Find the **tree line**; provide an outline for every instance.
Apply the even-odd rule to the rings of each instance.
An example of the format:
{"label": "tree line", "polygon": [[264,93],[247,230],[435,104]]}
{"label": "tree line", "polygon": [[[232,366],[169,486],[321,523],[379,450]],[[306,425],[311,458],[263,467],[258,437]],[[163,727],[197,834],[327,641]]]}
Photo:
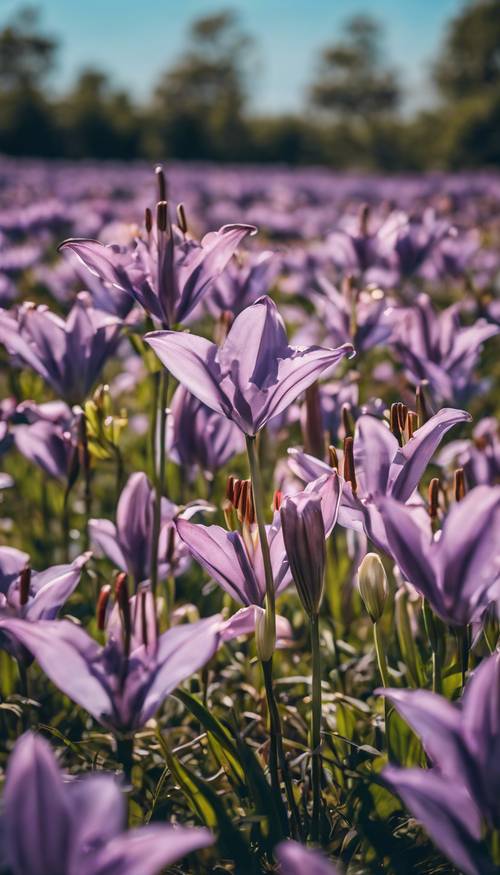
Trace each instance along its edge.
{"label": "tree line", "polygon": [[104,70],[83,69],[72,88],[62,96],[54,95],[49,86],[57,58],[58,42],[44,32],[36,9],[21,10],[0,32],[0,154],[77,159],[173,159],[236,162],[275,162],[396,171],[435,168],[449,169],[500,166],[500,5],[498,0],[470,1],[450,23],[431,73],[437,97],[431,106],[410,116],[401,113],[402,87],[397,72],[384,62],[382,27],[368,14],[349,19],[335,40],[323,48],[313,74],[303,112],[261,117],[249,110],[249,90],[253,72],[253,41],[242,28],[236,12],[228,10],[192,21],[183,53],[161,75],[148,100],[139,106],[125,91],[117,89]]}

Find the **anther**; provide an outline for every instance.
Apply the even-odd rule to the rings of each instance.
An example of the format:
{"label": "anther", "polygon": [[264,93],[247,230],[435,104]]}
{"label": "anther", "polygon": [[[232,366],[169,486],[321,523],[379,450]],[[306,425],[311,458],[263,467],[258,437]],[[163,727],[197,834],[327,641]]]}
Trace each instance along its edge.
{"label": "anther", "polygon": [[464,470],[461,466],[454,471],[454,495],[456,502],[461,501],[465,497],[466,491],[465,475]]}
{"label": "anther", "polygon": [[162,168],[159,164],[155,169],[156,176],[158,188],[159,201],[166,201],[167,197],[167,188],[165,175]]}
{"label": "anther", "polygon": [[153,222],[151,209],[148,207],[146,207],[145,212],[145,227],[148,234],[151,234]]}
{"label": "anther", "polygon": [[334,469],[339,470],[339,463],[337,451],[333,445],[329,445],[328,450],[328,454],[329,462],[330,466]]}
{"label": "anther", "polygon": [[272,508],[273,512],[279,511],[282,502],[283,494],[281,490],[275,490],[272,503]]}
{"label": "anther", "polygon": [[157,203],[156,208],[156,216],[157,228],[159,232],[166,232],[168,225],[168,205],[166,200],[162,200]]}
{"label": "anther", "polygon": [[186,234],[188,229],[187,219],[184,206],[182,203],[179,203],[176,210],[177,216],[177,220],[178,226],[183,233]]}
{"label": "anther", "polygon": [[432,478],[429,484],[428,492],[429,510],[428,510],[431,520],[436,520],[438,513],[440,484],[439,478]]}
{"label": "anther", "polygon": [[101,589],[97,600],[96,613],[97,626],[100,631],[104,631],[106,624],[106,618],[107,610],[111,593],[111,586],[108,584],[104,584]]}
{"label": "anther", "polygon": [[19,590],[20,596],[20,605],[22,606],[26,605],[29,599],[30,588],[31,578],[31,569],[30,565],[26,565],[20,572]]}
{"label": "anther", "polygon": [[346,482],[350,482],[353,494],[356,494],[357,490],[357,485],[354,460],[353,447],[353,440],[352,436],[347,436],[344,440],[344,478]]}

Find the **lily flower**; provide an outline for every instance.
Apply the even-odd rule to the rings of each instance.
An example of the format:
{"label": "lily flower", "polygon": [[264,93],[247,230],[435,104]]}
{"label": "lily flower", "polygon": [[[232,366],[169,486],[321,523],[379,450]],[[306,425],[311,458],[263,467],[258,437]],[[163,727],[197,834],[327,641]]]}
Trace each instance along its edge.
{"label": "lily flower", "polygon": [[[155,497],[153,489],[145,473],[137,472],[130,476],[122,491],[117,505],[116,524],[106,519],[89,519],[89,533],[92,541],[113,563],[120,570],[128,573],[133,581],[135,590],[150,578],[152,549],[151,545]],[[175,522],[177,518],[188,519],[199,511],[210,507],[204,502],[190,503],[182,510],[166,498],[162,498],[161,507],[161,525],[158,555],[159,559],[159,575],[161,580],[169,575],[178,575],[183,573],[189,560],[188,552],[176,536]]]}
{"label": "lily flower", "polygon": [[[177,521],[178,534],[196,560],[236,602],[244,606],[263,606],[266,593],[266,585],[264,567],[257,527],[252,513],[250,522],[243,520],[242,532],[228,530],[216,525],[206,526],[182,520]],[[331,532],[337,519],[341,492],[341,478],[330,470],[327,475],[310,484],[298,497],[317,496],[320,504],[326,538]],[[279,512],[275,511],[272,524],[266,527],[276,596],[287,587],[291,578]]]}
{"label": "lily flower", "polygon": [[459,324],[459,305],[453,305],[438,314],[433,307],[428,296],[420,295],[412,308],[394,310],[395,327],[394,346],[410,380],[416,385],[426,380],[435,396],[439,401],[464,403],[473,385],[472,373],[477,363],[484,342],[499,333],[500,327],[480,319],[473,325],[464,327]]}
{"label": "lily flower", "polygon": [[[363,532],[380,549],[390,554],[384,522],[380,507],[379,498],[389,496],[398,502],[411,505],[411,512],[427,523],[427,514],[421,501],[415,498],[414,494],[429,462],[444,435],[454,425],[471,420],[467,412],[445,407],[416,430],[403,447],[385,423],[370,415],[361,415],[357,421],[351,446],[350,470],[346,471],[346,457],[342,455],[345,484],[343,489],[338,521],[341,526]],[[296,450],[289,450],[292,470],[306,480],[332,470],[327,463]]]}
{"label": "lily flower", "polygon": [[106,246],[96,240],[70,239],[63,242],[59,249],[71,249],[91,273],[112,286],[127,293],[140,304],[147,313],[157,320],[166,328],[183,322],[222,273],[242,240],[248,235],[257,233],[255,226],[236,224],[223,226],[218,231],[206,234],[199,243],[186,235],[169,222],[167,202],[161,200],[157,206],[157,225],[149,230],[147,239],[136,239],[134,251],[125,253],[115,246]]}
{"label": "lily flower", "polygon": [[444,520],[441,531],[433,537],[430,524],[425,528],[416,524],[408,508],[392,498],[381,498],[377,503],[384,522],[389,552],[405,577],[430,604],[443,621],[454,626],[463,626],[471,622],[500,592],[500,552],[498,538],[500,522],[500,487],[477,486],[460,501],[451,506]]}
{"label": "lily flower", "polygon": [[12,355],[18,356],[22,363],[40,375],[53,390],[70,405],[83,403],[97,380],[107,360],[115,351],[120,338],[120,320],[94,308],[87,293],[80,293],[66,320],[52,312],[46,306],[26,304],[19,308],[15,315],[8,311],[0,311],[0,341]]}
{"label": "lily flower", "polygon": [[[29,623],[20,619],[0,619],[0,630],[7,632],[30,651],[46,674],[58,688],[105,726],[117,733],[127,733],[141,728],[154,715],[165,699],[178,685],[208,662],[220,645],[225,628],[221,615],[215,615],[189,624],[174,626],[158,637],[156,633],[156,620],[153,596],[149,590],[129,599],[126,590],[126,576],[122,573],[118,579],[116,596],[117,600],[106,624],[106,643],[102,647],[80,627],[68,620]],[[100,625],[103,612],[100,605]]]}
{"label": "lily flower", "polygon": [[209,830],[165,825],[150,825],[125,831],[126,813],[125,799],[115,779],[110,775],[94,772],[76,780],[65,780],[49,744],[41,737],[29,731],[17,741],[8,765],[3,797],[2,830],[6,860],[12,875],[123,875],[155,875],[193,851],[211,845],[214,840]]}
{"label": "lily flower", "polygon": [[186,333],[160,331],[147,334],[145,338],[168,370],[193,394],[212,409],[234,421],[245,434],[253,436],[271,419],[280,413],[325,370],[338,363],[343,357],[353,355],[353,347],[347,343],[337,349],[327,349],[318,347],[296,348],[289,346],[283,321],[270,297],[263,296],[237,316],[223,344],[219,347],[204,338]]}
{"label": "lily flower", "polygon": [[[0,547],[0,620],[7,618],[18,618],[34,623],[41,620],[54,620],[60,609],[76,588],[80,580],[82,569],[90,557],[90,553],[83,554],[69,564],[53,566],[42,572],[32,571],[28,554],[15,548],[7,547]],[[17,658],[26,659],[27,655],[25,650],[16,646],[16,640],[0,631],[0,646],[7,650]]]}
{"label": "lily flower", "polygon": [[319,275],[316,280],[319,292],[310,295],[315,305],[316,315],[322,327],[326,329],[328,340],[337,345],[346,342],[351,342],[358,353],[387,342],[394,331],[392,321],[387,318],[388,302],[383,292],[379,288],[358,291],[350,284],[346,282],[340,292],[325,276]]}
{"label": "lily flower", "polygon": [[425,690],[380,689],[379,694],[386,696],[420,738],[433,767],[429,770],[386,767],[382,774],[391,789],[398,794],[415,817],[419,819],[438,846],[460,870],[472,875],[494,872],[494,866],[486,860],[484,849],[480,843],[482,817],[493,828],[500,826],[500,805],[498,796],[500,751],[500,654],[496,653],[481,663],[467,683],[461,705],[452,704],[443,697]]}

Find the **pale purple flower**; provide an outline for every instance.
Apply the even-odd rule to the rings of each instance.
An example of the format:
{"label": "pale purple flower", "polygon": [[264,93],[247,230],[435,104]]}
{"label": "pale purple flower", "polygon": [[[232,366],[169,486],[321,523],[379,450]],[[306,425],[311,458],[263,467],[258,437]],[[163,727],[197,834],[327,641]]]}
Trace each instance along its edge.
{"label": "pale purple flower", "polygon": [[225,225],[216,232],[207,233],[199,243],[181,233],[165,216],[165,230],[155,227],[147,240],[137,238],[134,251],[124,251],[115,246],[106,246],[94,240],[74,239],[65,241],[60,248],[70,248],[91,272],[110,285],[127,293],[166,328],[184,321],[225,268],[241,241],[250,234],[256,233],[256,227],[247,225]]}
{"label": "pale purple flower", "polygon": [[[137,472],[130,476],[121,493],[116,510],[116,524],[107,519],[89,519],[89,532],[91,540],[111,561],[117,568],[128,573],[132,579],[135,590],[140,584],[149,580],[151,571],[153,524],[155,493],[145,473]],[[161,517],[158,553],[158,572],[160,580],[169,575],[176,576],[183,573],[189,561],[189,554],[177,536],[175,525],[177,519],[188,519],[199,511],[210,508],[206,502],[192,502],[182,510],[163,496],[161,504]]]}
{"label": "pale purple flower", "polygon": [[319,292],[310,295],[315,305],[315,313],[327,335],[328,341],[337,346],[347,342],[352,344],[358,353],[388,342],[393,330],[393,322],[387,317],[388,302],[384,294],[380,289],[356,291],[353,287],[347,286],[340,291],[324,276],[319,275],[316,282]]}
{"label": "pale purple flower", "polygon": [[209,830],[165,825],[150,825],[126,831],[126,806],[124,797],[115,778],[104,773],[90,773],[80,778],[65,780],[49,744],[42,737],[28,732],[17,741],[8,765],[3,797],[2,827],[6,861],[13,875],[154,875],[186,855],[213,842],[213,838]]}
{"label": "pale purple flower", "polygon": [[5,311],[0,311],[0,341],[11,355],[17,356],[21,362],[39,374],[67,404],[75,404],[83,402],[96,382],[107,360],[115,351],[119,341],[120,323],[117,319],[93,307],[87,294],[81,293],[77,298],[66,320],[52,312],[46,306],[26,304],[19,308],[16,314]]}
{"label": "pale purple flower", "polygon": [[478,485],[493,485],[500,482],[500,425],[494,417],[486,417],[478,422],[473,430],[472,439],[465,439],[450,442],[439,454],[437,461],[442,467],[457,466],[463,467],[467,483],[470,487]]}
{"label": "pale purple flower", "polygon": [[318,347],[294,348],[288,345],[284,324],[273,301],[264,296],[245,310],[236,318],[222,346],[218,347],[204,338],[186,333],[166,331],[152,332],[145,337],[167,369],[193,394],[212,409],[234,421],[245,434],[254,435],[271,419],[279,414],[326,370],[353,352],[352,346],[346,344],[338,349],[326,349]]}
{"label": "pale purple flower", "polygon": [[482,816],[494,829],[500,825],[500,806],[498,790],[500,779],[500,653],[495,653],[483,662],[468,681],[461,705],[452,704],[442,697],[428,691],[387,689],[377,691],[386,696],[420,738],[433,767],[430,771],[415,769],[401,769],[390,766],[384,769],[383,776],[391,788],[399,794],[413,815],[419,819],[438,846],[466,875],[483,875],[494,870],[480,843]]}
{"label": "pale purple flower", "polygon": [[[263,606],[266,590],[264,567],[257,526],[244,524],[242,531],[229,531],[217,525],[205,526],[178,519],[177,532],[193,556],[199,563],[235,601],[245,606]],[[325,536],[330,534],[336,522],[341,492],[341,479],[331,469],[327,475],[310,484],[300,496],[309,497],[314,494],[320,502]],[[279,512],[275,512],[272,523],[266,527],[275,589],[276,594],[281,593],[290,582],[290,573]]]}
{"label": "pale purple flower", "polygon": [[479,486],[472,490],[459,502],[452,505],[445,516],[441,530],[433,536],[430,525],[424,527],[416,523],[409,509],[392,497],[380,498],[377,502],[385,527],[388,550],[405,577],[429,602],[433,609],[445,622],[455,626],[463,626],[475,619],[490,602],[500,595],[500,543],[498,537],[500,522],[500,487]]}

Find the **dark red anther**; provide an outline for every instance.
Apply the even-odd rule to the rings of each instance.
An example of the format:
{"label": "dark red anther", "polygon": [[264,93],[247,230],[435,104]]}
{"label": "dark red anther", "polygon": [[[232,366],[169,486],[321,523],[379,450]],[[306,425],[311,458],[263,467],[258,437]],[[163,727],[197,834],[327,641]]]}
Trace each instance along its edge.
{"label": "dark red anther", "polygon": [[424,390],[424,386],[427,385],[427,381],[424,381],[418,385],[416,389],[416,409],[418,420],[418,427],[421,427],[429,418],[429,413],[427,407],[427,403]]}
{"label": "dark red anther", "polygon": [[173,561],[174,557],[175,550],[176,532],[176,527],[172,524],[169,528],[168,533],[166,554],[166,558],[167,562],[171,565]]}
{"label": "dark red anther", "polygon": [[242,489],[242,485],[243,481],[239,478],[235,478],[233,484],[233,496],[232,501],[234,508],[238,508],[239,503]]}
{"label": "dark red anther", "polygon": [[152,213],[150,208],[146,206],[145,213],[145,227],[148,234],[150,234],[152,230],[153,222]]}
{"label": "dark red anther", "polygon": [[273,511],[279,511],[282,502],[283,494],[281,490],[275,490],[273,497],[272,506]]}
{"label": "dark red anther", "polygon": [[119,610],[122,622],[124,641],[124,652],[128,655],[130,651],[130,646],[132,630],[132,625],[129,596],[127,582],[127,574],[124,572],[119,572],[115,579],[115,599],[118,605]]}
{"label": "dark red anther", "polygon": [[353,447],[353,436],[347,436],[344,440],[344,478],[346,482],[350,482],[353,494],[356,494],[357,490],[357,485],[354,460]]}
{"label": "dark red anther", "polygon": [[344,436],[346,437],[350,436],[353,437],[355,424],[352,416],[350,403],[343,403],[341,410],[341,415],[344,432]]}
{"label": "dark red anther", "polygon": [[96,614],[97,626],[100,631],[104,631],[106,624],[106,620],[107,610],[111,593],[111,586],[108,584],[104,584],[101,589],[98,597],[96,609]]}
{"label": "dark red anther", "polygon": [[166,232],[168,225],[168,205],[166,200],[162,200],[157,203],[156,208],[156,218],[157,228],[159,232]]}
{"label": "dark red anther", "polygon": [[225,498],[233,504],[234,493],[234,489],[235,479],[233,475],[227,477],[225,494]]}
{"label": "dark red anther", "polygon": [[400,443],[401,441],[401,431],[399,427],[398,407],[398,403],[392,403],[390,410],[390,429],[393,434]]}
{"label": "dark red anther", "polygon": [[339,463],[337,451],[333,445],[329,445],[328,449],[328,453],[329,463],[332,468],[338,471],[339,469]]}
{"label": "dark red anther", "polygon": [[30,565],[26,565],[20,572],[19,589],[19,595],[20,605],[23,606],[27,604],[29,599],[30,588],[31,578],[31,569]]}
{"label": "dark red anther", "polygon": [[305,418],[303,422],[303,434],[305,451],[310,454],[323,459],[325,442],[321,406],[321,402],[318,382],[316,381],[305,390]]}
{"label": "dark red anther", "polygon": [[167,187],[165,175],[162,167],[159,164],[155,169],[156,176],[158,188],[158,201],[167,201]]}
{"label": "dark red anther", "polygon": [[454,471],[454,495],[456,502],[461,501],[465,497],[466,491],[465,475],[464,470],[461,466]]}
{"label": "dark red anther", "polygon": [[405,431],[408,413],[408,409],[406,405],[401,402],[398,402],[397,407],[398,419],[398,423],[401,434]]}
{"label": "dark red anther", "polygon": [[412,438],[415,430],[417,430],[418,426],[418,414],[412,411],[408,411],[406,427],[408,439]]}
{"label": "dark red anther", "polygon": [[188,230],[188,225],[184,205],[181,203],[179,203],[176,210],[177,216],[177,222],[180,229],[182,233],[186,234]]}
{"label": "dark red anther", "polygon": [[428,494],[429,508],[429,515],[432,521],[436,519],[438,514],[439,500],[440,482],[438,478],[432,478],[429,484]]}

